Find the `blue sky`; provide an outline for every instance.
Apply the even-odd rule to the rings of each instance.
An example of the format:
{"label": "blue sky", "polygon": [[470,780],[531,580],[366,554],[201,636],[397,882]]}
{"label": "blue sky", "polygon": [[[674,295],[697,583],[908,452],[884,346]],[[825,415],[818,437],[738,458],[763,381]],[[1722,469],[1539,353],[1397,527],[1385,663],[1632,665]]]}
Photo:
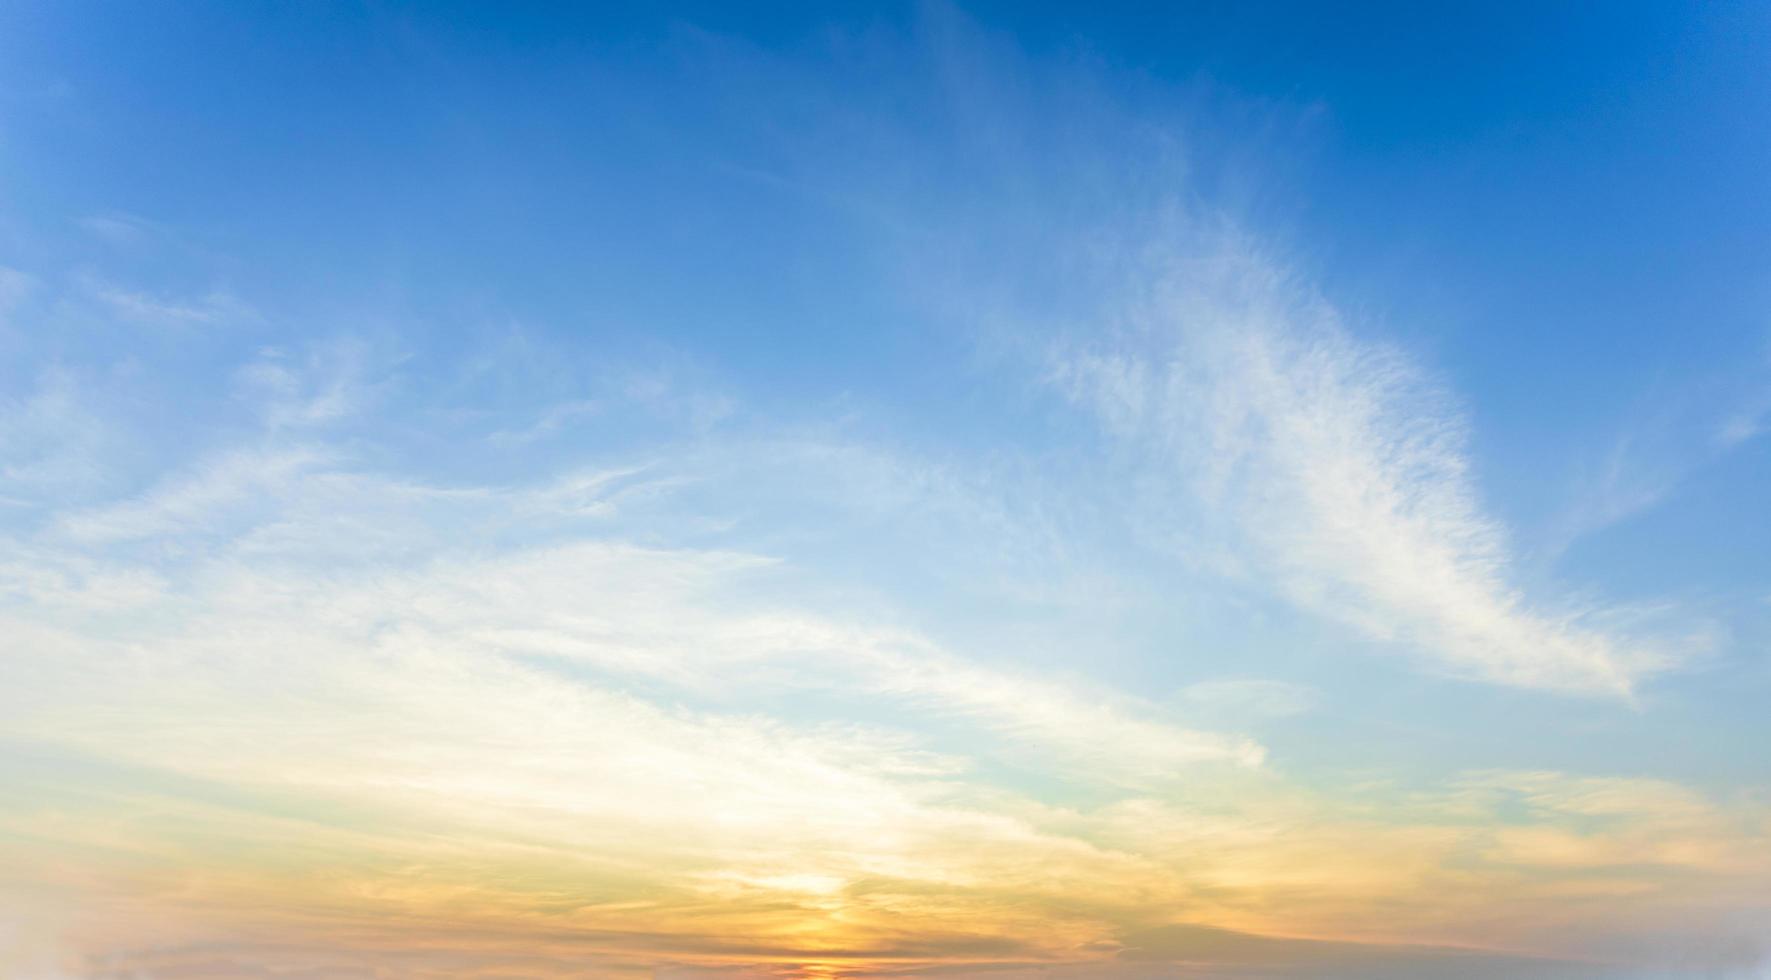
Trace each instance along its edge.
{"label": "blue sky", "polygon": [[[1326,9],[1301,5],[615,6],[589,11],[386,5],[21,5],[0,10],[0,600],[18,682],[0,700],[0,793],[40,801],[0,828],[20,870],[0,882],[20,931],[58,937],[0,965],[23,971],[99,955],[180,977],[215,965],[148,956],[142,922],[174,916],[193,944],[233,943],[235,969],[363,969],[432,956],[450,976],[496,966],[409,920],[512,937],[567,892],[583,900],[551,966],[588,954],[602,975],[871,976],[912,968],[1142,977],[1150,962],[1307,976],[1416,956],[1447,977],[1470,955],[1526,956],[1554,976],[1642,963],[1669,976],[1757,975],[1771,867],[1764,866],[1771,613],[1771,127],[1771,15],[1753,5]],[[590,864],[561,885],[508,850],[516,837]],[[444,856],[361,837],[414,825],[468,843]],[[1016,870],[1075,861],[1069,902]],[[294,870],[269,857],[301,845],[314,861]],[[1403,873],[1372,874],[1392,838]],[[263,922],[216,914],[256,900]]]}

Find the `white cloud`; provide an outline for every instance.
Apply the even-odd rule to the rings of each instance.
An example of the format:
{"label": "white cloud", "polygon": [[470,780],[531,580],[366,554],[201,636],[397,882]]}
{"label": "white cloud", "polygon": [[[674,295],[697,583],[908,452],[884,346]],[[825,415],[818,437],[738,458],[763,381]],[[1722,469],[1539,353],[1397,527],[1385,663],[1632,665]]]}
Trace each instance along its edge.
{"label": "white cloud", "polygon": [[56,524],[60,532],[80,542],[120,541],[206,531],[227,527],[234,509],[255,504],[275,506],[276,498],[327,456],[316,449],[275,449],[226,453],[201,463],[193,472],[163,481],[136,498],[62,514]]}
{"label": "white cloud", "polygon": [[592,418],[604,409],[596,400],[574,399],[549,407],[531,424],[523,428],[497,431],[488,436],[489,441],[499,444],[522,445],[542,440],[555,435],[571,423]]}
{"label": "white cloud", "polygon": [[1714,437],[1715,446],[1721,451],[1732,450],[1765,434],[1771,427],[1771,382],[1761,381],[1762,388],[1743,400],[1722,422],[1717,428]]}
{"label": "white cloud", "polygon": [[89,234],[112,245],[134,245],[151,235],[163,234],[162,230],[152,222],[136,216],[121,213],[90,215],[77,219],[76,224]]}
{"label": "white cloud", "polygon": [[1405,644],[1459,673],[1501,683],[1577,692],[1628,695],[1639,678],[1667,665],[1675,656],[1640,637],[1612,634],[1594,625],[1607,611],[1531,600],[1512,579],[1513,563],[1503,527],[1479,503],[1464,446],[1463,418],[1444,393],[1402,352],[1354,339],[1335,310],[1243,242],[1219,239],[1197,254],[1167,252],[1123,285],[1139,298],[1118,315],[1127,326],[1106,341],[1080,341],[1059,351],[1054,377],[1072,396],[1098,413],[1110,430],[1150,452],[1151,464],[1183,478],[1176,487],[1236,528],[1227,545],[1295,602],[1350,623],[1376,639]]}
{"label": "white cloud", "polygon": [[1765,376],[1764,365],[1757,365],[1745,381],[1711,377],[1672,396],[1656,391],[1643,417],[1626,427],[1599,459],[1585,467],[1575,487],[1572,500],[1552,527],[1542,549],[1550,556],[1559,555],[1577,540],[1662,506],[1695,476],[1760,437],[1771,419],[1771,383]]}
{"label": "white cloud", "polygon": [[[1060,682],[972,663],[908,631],[842,620],[774,594],[766,573],[781,567],[774,559],[742,552],[638,547],[615,540],[584,539],[580,519],[611,516],[626,493],[671,477],[636,467],[586,473],[533,488],[441,490],[337,470],[321,450],[293,449],[224,453],[129,500],[62,515],[54,531],[73,548],[151,538],[184,563],[154,573],[186,583],[179,606],[206,623],[182,643],[201,647],[204,635],[301,634],[303,623],[326,622],[371,632],[313,644],[337,649],[341,659],[390,630],[438,647],[485,658],[538,657],[581,666],[619,683],[664,683],[713,702],[786,691],[835,693],[962,721],[1000,741],[1009,755],[1056,766],[1078,779],[1136,786],[1160,783],[1201,762],[1258,765],[1262,749],[1247,739],[1189,730],[1160,719],[1160,708],[1075,681]],[[535,543],[481,554],[482,536],[526,525]],[[122,561],[120,567],[80,573],[98,589],[101,571],[119,589],[137,569]],[[30,594],[69,597],[71,586],[58,580]]]}
{"label": "white cloud", "polygon": [[226,290],[213,290],[196,299],[171,298],[146,292],[96,283],[92,289],[92,296],[114,314],[127,321],[163,327],[209,326],[257,319],[257,311]]}
{"label": "white cloud", "polygon": [[370,355],[365,345],[349,340],[310,345],[299,357],[277,348],[261,349],[253,360],[234,373],[235,393],[252,407],[271,430],[315,427],[335,422],[361,410],[377,386],[368,379]]}
{"label": "white cloud", "polygon": [[0,488],[33,497],[50,492],[67,493],[70,489],[93,485],[103,475],[102,454],[109,442],[108,432],[82,396],[82,386],[93,382],[67,371],[54,369],[42,372],[29,396],[15,400],[0,398]]}
{"label": "white cloud", "polygon": [[1277,718],[1300,714],[1309,711],[1316,703],[1316,693],[1310,688],[1280,680],[1253,678],[1225,678],[1198,682],[1188,685],[1178,692],[1178,700],[1185,708],[1206,712],[1210,718]]}
{"label": "white cloud", "polygon": [[[831,906],[890,942],[900,930],[918,944],[960,923],[905,922],[899,892],[1092,891],[1091,873],[1145,874],[1139,863],[986,802],[998,792],[967,778],[980,760],[997,757],[1067,783],[1132,793],[1259,761],[1254,743],[1170,725],[1155,707],[1085,685],[968,661],[911,633],[800,605],[770,584],[783,563],[744,552],[648,547],[558,531],[556,508],[535,506],[558,495],[616,494],[646,469],[579,474],[556,486],[438,490],[336,469],[322,453],[227,453],[134,499],[71,516],[0,573],[0,628],[9,638],[9,683],[0,693],[0,738],[24,739],[245,796],[268,791],[329,813],[397,815],[397,826],[375,831],[213,809],[202,793],[113,800],[102,818],[62,814],[49,833],[57,849],[39,893],[112,894],[111,930],[133,887],[93,869],[76,885],[58,876],[95,848],[159,853],[208,883],[191,885],[198,918],[221,919],[240,874],[154,836],[166,813],[223,845],[274,850],[294,842],[323,866],[425,868],[411,884],[373,872],[299,885],[271,901],[249,901],[258,928],[299,929],[304,909],[382,929],[387,908],[433,909],[435,880],[522,937],[527,906],[547,876],[567,875],[572,895],[641,890],[646,902],[601,906],[594,920],[638,953],[683,949],[667,923],[691,916],[697,940],[793,949],[821,942],[791,909]],[[1068,949],[1099,927],[1062,921],[1014,944]],[[158,547],[111,559],[92,545],[151,536]],[[0,816],[0,831],[43,834],[36,810]],[[964,910],[970,932],[1006,929],[997,915]],[[159,895],[141,915],[175,915],[184,903]],[[475,863],[493,859],[533,870],[489,876]],[[363,562],[361,526],[389,534]],[[845,720],[857,705],[876,721]]]}
{"label": "white cloud", "polygon": [[[436,941],[412,923],[443,923],[452,948],[483,956],[505,942],[545,961],[807,959],[813,950],[864,948],[900,964],[939,961],[943,942],[1008,958],[1058,962],[1174,916],[1250,929],[1355,930],[1381,907],[1393,935],[1482,939],[1483,903],[1539,910],[1586,874],[1622,874],[1638,845],[1697,897],[1759,844],[1736,811],[1680,812],[1677,788],[1553,784],[1463,785],[1411,804],[1423,819],[1402,826],[1287,784],[1251,739],[1188,727],[1296,708],[1296,689],[1249,679],[1198,684],[1167,710],[1090,680],[1034,670],[1012,654],[937,641],[818,583],[821,572],[751,549],[669,543],[687,518],[668,506],[633,519],[680,483],[717,485],[720,497],[771,496],[782,479],[857,500],[867,515],[949,507],[993,530],[1014,520],[965,495],[945,473],[832,445],[804,446],[783,477],[779,445],[752,442],[684,460],[662,454],[519,485],[447,487],[352,469],[327,450],[277,445],[220,453],[128,500],[66,511],[41,535],[0,544],[0,630],[8,639],[8,684],[0,687],[0,736],[104,761],[97,807],[48,802],[0,816],[0,834],[46,842],[17,866],[39,895],[102,896],[104,927],[82,933],[109,949],[152,946],[169,917],[202,923],[209,937],[246,927],[296,948],[322,935],[411,950]],[[1534,832],[1492,836],[1496,808],[1521,798],[1532,808]],[[145,885],[116,871],[118,854],[173,870]],[[1632,824],[1616,834],[1578,826],[1623,815]],[[49,790],[77,784],[71,765],[53,767]],[[596,936],[591,951],[552,944],[563,934]],[[242,870],[239,855],[298,855]]]}
{"label": "white cloud", "polygon": [[[453,921],[489,931],[460,945],[481,952],[497,935],[555,957],[535,908],[560,908],[562,927],[602,937],[632,957],[721,955],[724,942],[789,954],[871,936],[869,948],[996,936],[1017,955],[1056,959],[1172,914],[1249,929],[1349,930],[1384,902],[1392,935],[1457,935],[1457,921],[1498,898],[1555,901],[1527,875],[1630,869],[1641,846],[1668,875],[1750,875],[1756,838],[1735,813],[1668,782],[1481,773],[1418,800],[1381,800],[1378,825],[1359,806],[1312,797],[1259,767],[1253,742],[1178,728],[1132,697],[961,657],[911,633],[793,605],[781,562],[744,552],[640,546],[579,535],[492,548],[497,532],[531,510],[526,489],[435,491],[309,463],[253,524],[317,524],[276,537],[174,517],[120,523],[161,534],[234,541],[150,572],[129,560],[97,558],[45,536],[19,590],[0,590],[0,627],[10,639],[9,685],[0,690],[0,732],[155,774],[144,796],[112,777],[99,813],[59,804],[0,815],[0,829],[54,842],[21,873],[46,875],[38,894],[106,895],[110,949],[139,884],[111,872],[116,855],[144,855],[183,874],[179,893],[142,896],[139,929],[182,913],[222,930],[235,920],[299,946],[320,922],[407,948],[432,942],[411,923]],[[1062,806],[1008,790],[980,768],[995,758],[1091,792],[1094,806]],[[365,564],[344,508],[374,516],[389,508],[411,511],[416,523]],[[1198,684],[1189,701],[1272,705],[1297,693],[1283,684],[1245,680]],[[1534,825],[1494,835],[1494,811],[1516,798],[1530,806]],[[241,873],[237,854],[290,851],[302,860]],[[611,490],[635,473],[570,481]],[[855,703],[870,705],[871,722],[845,720]]]}
{"label": "white cloud", "polygon": [[37,288],[37,279],[26,272],[10,267],[0,266],[0,316],[9,313]]}

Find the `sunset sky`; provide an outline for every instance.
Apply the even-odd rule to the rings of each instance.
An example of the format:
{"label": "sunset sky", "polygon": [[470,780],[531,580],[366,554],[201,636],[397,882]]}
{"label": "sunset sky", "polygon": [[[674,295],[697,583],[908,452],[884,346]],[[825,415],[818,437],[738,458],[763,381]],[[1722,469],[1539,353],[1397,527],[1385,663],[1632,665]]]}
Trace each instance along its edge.
{"label": "sunset sky", "polygon": [[0,2],[0,979],[407,978],[694,980],[1342,978],[1346,980],[1771,978],[1771,8],[1763,4],[707,4],[127,3]]}

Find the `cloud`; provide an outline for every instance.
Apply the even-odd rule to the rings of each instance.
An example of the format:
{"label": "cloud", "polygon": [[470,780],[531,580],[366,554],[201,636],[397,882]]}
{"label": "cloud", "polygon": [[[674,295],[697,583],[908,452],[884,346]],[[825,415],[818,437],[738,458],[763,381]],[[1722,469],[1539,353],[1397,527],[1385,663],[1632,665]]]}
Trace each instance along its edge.
{"label": "cloud", "polygon": [[8,314],[25,300],[39,286],[36,278],[21,270],[0,265],[0,315]]}
{"label": "cloud", "polygon": [[259,504],[274,504],[274,498],[325,458],[323,451],[311,449],[276,449],[263,451],[251,450],[226,453],[201,463],[193,472],[165,480],[136,498],[62,514],[57,521],[58,531],[79,542],[101,543],[200,532],[226,525],[227,516],[238,508]]}
{"label": "cloud", "polygon": [[298,356],[278,348],[265,348],[233,375],[233,386],[238,397],[252,406],[268,429],[311,428],[333,423],[362,410],[385,381],[370,382],[371,354],[365,344],[348,339],[310,345]]}
{"label": "cloud", "polygon": [[1194,231],[1127,271],[1113,317],[1125,326],[1102,339],[1060,344],[1051,364],[1054,381],[1120,439],[1147,452],[1150,466],[1181,478],[1174,491],[1189,496],[1234,530],[1216,545],[1252,564],[1248,575],[1271,579],[1290,600],[1352,625],[1374,639],[1401,644],[1462,675],[1504,684],[1590,694],[1629,695],[1638,679],[1674,663],[1678,653],[1646,637],[1611,633],[1599,624],[1614,611],[1531,599],[1516,585],[1505,530],[1479,504],[1465,446],[1464,420],[1444,391],[1401,351],[1356,339],[1333,308],[1242,238]]}
{"label": "cloud", "polygon": [[[432,488],[342,471],[322,450],[299,448],[222,453],[134,498],[62,515],[53,531],[72,548],[149,539],[188,560],[153,572],[194,586],[213,581],[217,591],[185,596],[191,615],[221,618],[197,632],[218,635],[269,628],[232,622],[233,616],[305,618],[320,609],[326,621],[355,616],[464,652],[665,683],[705,698],[783,690],[879,699],[972,724],[1081,778],[1139,786],[1171,779],[1200,762],[1258,765],[1263,750],[1248,739],[1190,730],[1161,719],[1159,707],[1088,685],[981,667],[905,629],[843,621],[786,600],[765,600],[773,558],[740,552],[639,547],[616,540],[584,539],[576,520],[608,517],[635,488],[671,479],[657,468],[621,468],[530,488]],[[473,553],[480,534],[528,523],[542,540],[492,555]],[[341,659],[372,638],[327,640]],[[39,567],[57,567],[41,552],[33,559]],[[68,594],[59,583],[39,594]]]}
{"label": "cloud", "polygon": [[1178,694],[1179,701],[1188,708],[1207,712],[1210,717],[1280,718],[1308,712],[1314,705],[1318,696],[1312,689],[1285,681],[1249,678],[1230,678],[1197,682],[1184,687]]}
{"label": "cloud", "polygon": [[[674,478],[669,459],[516,486],[443,488],[348,468],[323,450],[225,452],[133,498],[75,513],[37,538],[9,544],[24,561],[0,601],[11,679],[0,698],[0,795],[33,802],[0,816],[0,834],[37,843],[12,866],[33,894],[68,899],[67,941],[143,969],[508,972],[542,975],[586,963],[787,976],[885,976],[910,968],[1090,963],[1102,970],[1136,970],[1161,938],[1256,934],[1207,944],[1228,976],[1323,948],[1259,935],[1281,931],[1384,945],[1400,937],[1490,945],[1523,929],[1511,921],[1596,881],[1642,886],[1643,915],[1764,872],[1751,808],[1725,807],[1674,784],[1576,779],[1557,773],[1479,773],[1407,799],[1343,800],[1304,791],[1264,768],[1255,742],[1177,725],[1161,708],[1087,682],[969,655],[809,592],[791,563],[757,552],[633,543],[617,533],[636,486]],[[1191,702],[1275,704],[1297,693],[1275,683],[1225,681],[1193,688]],[[1348,946],[1346,963],[1475,962],[1476,954],[1374,950]],[[1529,820],[1497,831],[1498,814],[1524,806]],[[100,547],[147,539],[158,546],[112,553]]]}
{"label": "cloud", "polygon": [[[1403,785],[1275,758],[1239,726],[1308,709],[1313,693],[1273,679],[1218,677],[1158,704],[1130,690],[1173,687],[1170,663],[1127,679],[1110,629],[1144,600],[1182,606],[1171,559],[1280,595],[1459,674],[1533,688],[1618,693],[1676,659],[1618,610],[1524,591],[1505,528],[1480,505],[1458,406],[1408,355],[1368,341],[1260,250],[1206,220],[1144,249],[1096,235],[1107,291],[1070,305],[1087,333],[1053,342],[1029,319],[1042,373],[1086,412],[976,420],[994,454],[1030,430],[1029,460],[1004,463],[959,437],[926,453],[849,440],[839,423],[769,425],[689,371],[609,372],[593,384],[543,345],[493,351],[473,368],[540,409],[515,426],[447,370],[417,378],[444,405],[434,416],[391,403],[368,350],[347,343],[262,349],[231,375],[179,364],[189,385],[228,389],[261,425],[100,504],[48,494],[49,520],[1,537],[0,922],[27,922],[33,946],[0,969],[182,976],[630,976],[816,980],[923,975],[1052,977],[1566,975],[1651,962],[1634,937],[1682,931],[1700,971],[1758,962],[1769,823],[1762,800],[1627,776],[1480,770]],[[1022,157],[1032,145],[991,121],[994,83],[967,71],[963,37],[942,36],[958,124]],[[1087,629],[966,630],[941,607],[1088,610]],[[438,417],[493,421],[496,476],[486,478],[485,438],[390,446]],[[165,324],[209,322],[205,304],[134,293],[118,314]],[[866,186],[834,167],[823,177],[866,211]],[[991,250],[1013,253],[1023,238],[969,229]],[[980,185],[1041,192],[987,168]],[[626,447],[588,455],[565,433]],[[1100,196],[1141,202],[1113,176]],[[1050,228],[1045,203],[1018,231]],[[200,420],[178,435],[218,443]],[[908,185],[898,159],[869,160]]]}
{"label": "cloud", "polygon": [[1574,504],[1559,517],[1544,546],[1547,553],[1558,556],[1577,540],[1660,505],[1698,463],[1678,459],[1676,455],[1642,448],[1641,441],[1646,432],[1640,432],[1616,440],[1593,474],[1582,480]]}
{"label": "cloud", "polygon": [[99,284],[92,287],[92,296],[113,314],[126,321],[160,327],[196,327],[255,320],[259,317],[254,309],[226,290],[213,290],[196,299],[178,299],[107,285]]}
{"label": "cloud", "polygon": [[164,230],[153,222],[137,216],[121,213],[89,215],[78,219],[76,223],[82,230],[108,244],[121,246],[137,244],[151,236],[164,236]]}
{"label": "cloud", "polygon": [[1726,825],[1735,818],[1686,787],[1662,779],[1573,777],[1558,772],[1481,772],[1468,774],[1459,784],[1471,796],[1486,796],[1488,806],[1505,801],[1538,817],[1524,825],[1497,827],[1485,857],[1495,863],[1578,869],[1667,866],[1724,874],[1764,864],[1764,858],[1732,845]]}
{"label": "cloud", "polygon": [[1771,368],[1771,343],[1767,343],[1765,353],[1762,358],[1763,366],[1756,380],[1757,388],[1741,399],[1725,417],[1715,431],[1713,441],[1718,451],[1730,451],[1763,435],[1771,426],[1771,379],[1766,378],[1764,368]]}
{"label": "cloud", "polygon": [[103,454],[111,445],[110,432],[83,396],[84,387],[97,382],[67,370],[51,368],[39,374],[29,395],[18,399],[0,398],[0,495],[12,499],[14,494],[25,495],[19,503],[30,503],[47,494],[61,501],[71,492],[96,486],[104,475]]}
{"label": "cloud", "polygon": [[551,437],[573,422],[593,417],[603,410],[599,403],[593,400],[580,399],[564,402],[547,408],[531,425],[518,429],[496,431],[487,438],[494,443],[519,445],[531,443]]}
{"label": "cloud", "polygon": [[[1255,169],[1253,157],[1308,127],[1282,108],[1242,106],[1277,142],[1266,148],[1203,127],[1202,92],[1073,69],[1038,71],[956,11],[938,7],[925,15],[926,59],[943,69],[910,90],[940,107],[936,152],[885,172],[869,157],[844,158],[840,139],[799,154],[785,178],[854,202],[837,213],[890,216],[867,227],[897,246],[895,272],[934,317],[953,324],[989,366],[1021,374],[992,390],[1008,401],[1041,384],[1091,416],[1110,444],[1087,457],[1114,475],[1082,490],[1122,505],[1128,536],[1217,580],[1230,576],[1451,676],[1525,688],[1630,700],[1641,683],[1701,651],[1700,630],[1651,630],[1639,608],[1587,598],[1585,585],[1539,586],[1522,564],[1510,530],[1481,499],[1464,413],[1454,394],[1410,353],[1372,338],[1377,330],[1350,320],[1263,236],[1260,225],[1214,199],[1211,171]],[[927,147],[928,132],[889,114],[869,118],[880,144]],[[905,187],[947,187],[959,209]],[[1059,442],[1073,435],[1061,417],[1040,434]],[[1011,441],[1025,418],[998,423]]]}
{"label": "cloud", "polygon": [[1551,556],[1559,556],[1575,541],[1662,506],[1694,477],[1760,437],[1771,417],[1771,378],[1766,377],[1771,358],[1770,352],[1751,365],[1745,377],[1711,377],[1675,393],[1654,392],[1646,401],[1653,406],[1645,417],[1630,424],[1580,476],[1571,501],[1550,531],[1542,549]]}
{"label": "cloud", "polygon": [[1500,976],[1523,978],[1599,978],[1617,976],[1616,966],[1509,955],[1493,951],[1414,945],[1338,942],[1265,936],[1202,926],[1179,924],[1154,927],[1125,934],[1120,958],[1131,961],[1150,961],[1184,965],[1190,974],[1205,977],[1302,977],[1353,980],[1388,977],[1427,980],[1476,980]]}

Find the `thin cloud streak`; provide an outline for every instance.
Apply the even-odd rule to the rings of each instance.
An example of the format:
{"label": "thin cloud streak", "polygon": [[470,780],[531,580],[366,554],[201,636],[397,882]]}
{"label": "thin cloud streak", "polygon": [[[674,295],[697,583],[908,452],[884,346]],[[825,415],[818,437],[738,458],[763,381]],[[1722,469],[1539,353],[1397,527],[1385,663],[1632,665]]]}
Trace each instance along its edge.
{"label": "thin cloud streak", "polygon": [[1113,435],[1147,453],[1149,466],[1179,478],[1174,489],[1230,523],[1232,549],[1255,557],[1251,576],[1271,578],[1289,599],[1385,642],[1399,643],[1456,674],[1507,685],[1628,698],[1640,679],[1673,665],[1679,653],[1651,637],[1612,633],[1598,624],[1620,610],[1532,600],[1514,582],[1513,560],[1503,528],[1477,500],[1460,412],[1412,360],[1399,351],[1355,339],[1332,307],[1239,237],[1182,234],[1176,240],[1205,242],[1198,250],[1164,250],[1129,271],[1122,285],[1132,299],[1110,311],[1125,326],[1106,341],[1076,341],[1057,348],[1050,371],[1060,390],[1096,414]]}

